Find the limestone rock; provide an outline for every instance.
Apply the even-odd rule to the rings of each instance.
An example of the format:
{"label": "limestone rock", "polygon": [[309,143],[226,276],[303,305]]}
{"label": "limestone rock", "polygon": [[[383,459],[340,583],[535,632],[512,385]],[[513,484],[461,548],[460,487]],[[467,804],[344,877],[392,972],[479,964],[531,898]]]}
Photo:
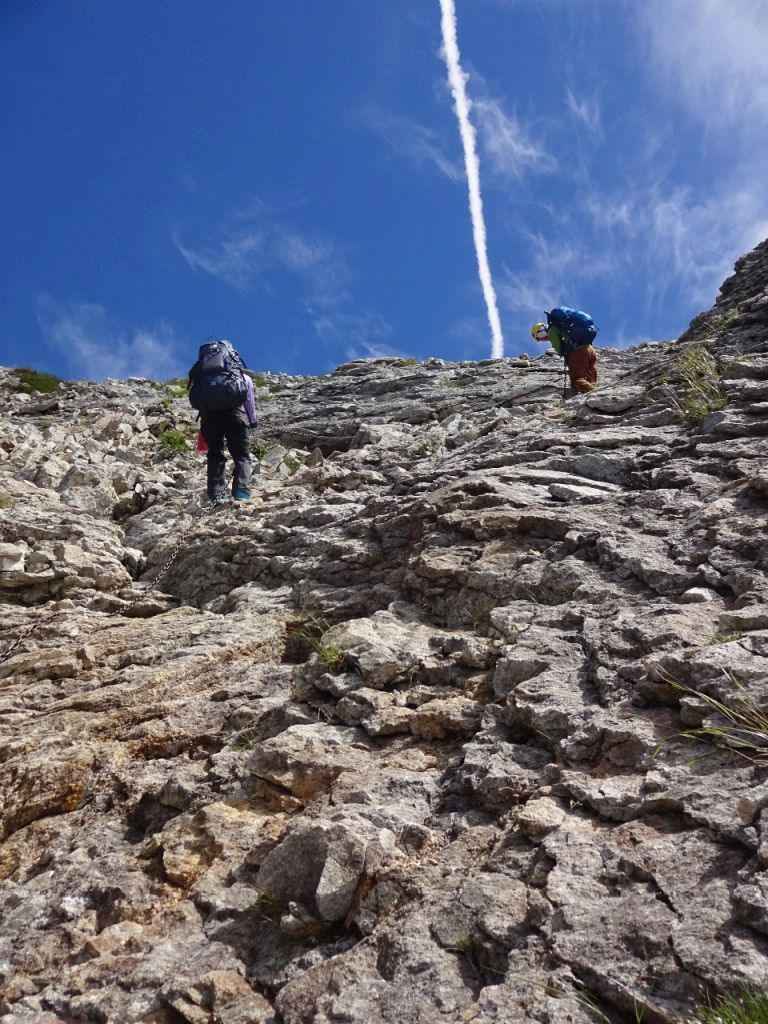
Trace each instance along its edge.
{"label": "limestone rock", "polygon": [[[562,364],[555,354],[463,363],[390,357],[349,362],[326,377],[258,376],[272,395],[251,502],[208,508],[203,462],[193,450],[165,451],[164,430],[195,437],[194,412],[172,387],[143,379],[63,382],[51,397],[22,394],[12,369],[0,373],[0,1022],[128,1024],[261,1024],[442,1022],[584,1024],[596,1017],[677,1023],[710,995],[768,986],[766,715],[768,704],[768,434],[768,242],[741,258],[714,305],[679,340],[600,352],[600,384],[592,394],[562,403]],[[691,356],[710,367],[706,382],[690,374]]]}

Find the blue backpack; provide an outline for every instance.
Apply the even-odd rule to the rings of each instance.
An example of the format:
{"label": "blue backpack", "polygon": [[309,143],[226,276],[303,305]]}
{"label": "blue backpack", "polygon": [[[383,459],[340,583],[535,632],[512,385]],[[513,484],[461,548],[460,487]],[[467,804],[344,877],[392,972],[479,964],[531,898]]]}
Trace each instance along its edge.
{"label": "blue backpack", "polygon": [[563,336],[564,348],[562,355],[566,360],[575,347],[592,344],[598,332],[591,316],[585,312],[567,307],[556,307],[546,313],[548,325],[553,325],[557,327]]}
{"label": "blue backpack", "polygon": [[247,391],[243,371],[244,365],[240,356],[227,341],[217,340],[200,345],[198,360],[189,373],[189,400],[192,407],[203,412],[220,412],[231,411],[243,405],[247,396]]}

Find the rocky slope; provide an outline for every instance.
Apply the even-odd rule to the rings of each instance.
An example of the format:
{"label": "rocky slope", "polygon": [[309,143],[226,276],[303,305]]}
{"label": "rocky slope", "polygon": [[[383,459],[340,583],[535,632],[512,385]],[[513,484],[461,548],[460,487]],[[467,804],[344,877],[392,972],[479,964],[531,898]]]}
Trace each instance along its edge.
{"label": "rocky slope", "polygon": [[[180,449],[196,427],[179,389],[142,380],[66,383],[50,395],[23,392],[14,370],[0,371],[0,837],[0,1022],[97,1024],[324,1024],[681,1022],[705,999],[746,986],[768,989],[768,739],[763,710],[768,704],[768,243],[738,263],[712,311],[697,318],[681,341],[601,353],[601,388],[591,395],[562,402],[562,363],[554,356],[456,364],[389,359],[349,363],[326,378],[256,377],[265,423],[255,442],[263,460],[253,502],[206,511],[203,457]],[[176,554],[157,587],[147,587]]]}

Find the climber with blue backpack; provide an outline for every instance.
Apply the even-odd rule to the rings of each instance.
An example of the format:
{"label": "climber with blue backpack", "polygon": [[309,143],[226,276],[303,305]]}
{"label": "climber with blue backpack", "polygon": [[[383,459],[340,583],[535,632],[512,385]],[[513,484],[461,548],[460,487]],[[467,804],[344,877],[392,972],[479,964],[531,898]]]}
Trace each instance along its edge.
{"label": "climber with blue backpack", "polygon": [[252,468],[248,430],[258,424],[252,379],[245,373],[245,363],[230,343],[222,339],[213,339],[200,346],[198,359],[188,373],[188,392],[190,404],[200,412],[201,433],[207,447],[207,493],[209,500],[218,504],[226,503],[229,499],[226,489],[226,466],[225,443],[233,460],[232,497],[237,501],[248,500],[250,496],[250,483]]}
{"label": "climber with blue backpack", "polygon": [[567,307],[556,307],[546,313],[547,323],[535,323],[531,329],[531,334],[535,341],[541,343],[549,342],[557,353],[563,358],[568,371],[571,387],[574,393],[585,393],[593,390],[597,382],[597,355],[593,345],[597,330],[591,316],[585,312]]}

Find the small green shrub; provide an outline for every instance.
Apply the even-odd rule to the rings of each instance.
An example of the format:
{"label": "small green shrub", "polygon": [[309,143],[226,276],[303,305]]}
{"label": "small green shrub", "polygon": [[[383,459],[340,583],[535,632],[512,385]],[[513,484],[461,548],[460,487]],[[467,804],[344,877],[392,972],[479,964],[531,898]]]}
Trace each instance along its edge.
{"label": "small green shrub", "polygon": [[295,473],[303,464],[303,459],[290,455],[286,455],[283,460],[283,464],[288,468],[291,473]]}
{"label": "small green shrub", "polygon": [[273,443],[263,439],[258,439],[251,442],[250,447],[251,453],[260,461],[274,445]]}
{"label": "small green shrub", "polygon": [[269,384],[265,377],[261,374],[252,374],[252,380],[255,388],[265,389],[269,388]]}
{"label": "small green shrub", "polygon": [[0,509],[12,507],[16,500],[9,495],[4,493],[0,493]]}
{"label": "small green shrub", "polygon": [[167,397],[171,399],[185,398],[188,394],[186,383],[182,382],[180,385],[175,383],[167,385]]}
{"label": "small green shrub", "polygon": [[25,367],[20,367],[13,372],[19,381],[19,386],[18,390],[26,393],[39,392],[37,393],[49,394],[55,392],[58,388],[61,382],[60,378],[48,373],[44,373]]}
{"label": "small green shrub", "polygon": [[410,357],[406,357],[399,360],[395,363],[395,366],[400,367],[404,367],[413,366],[417,364],[417,359]]}
{"label": "small green shrub", "polygon": [[170,459],[176,457],[177,455],[186,453],[189,449],[187,438],[179,431],[167,425],[162,425],[153,431],[159,443],[161,457],[165,459]]}

